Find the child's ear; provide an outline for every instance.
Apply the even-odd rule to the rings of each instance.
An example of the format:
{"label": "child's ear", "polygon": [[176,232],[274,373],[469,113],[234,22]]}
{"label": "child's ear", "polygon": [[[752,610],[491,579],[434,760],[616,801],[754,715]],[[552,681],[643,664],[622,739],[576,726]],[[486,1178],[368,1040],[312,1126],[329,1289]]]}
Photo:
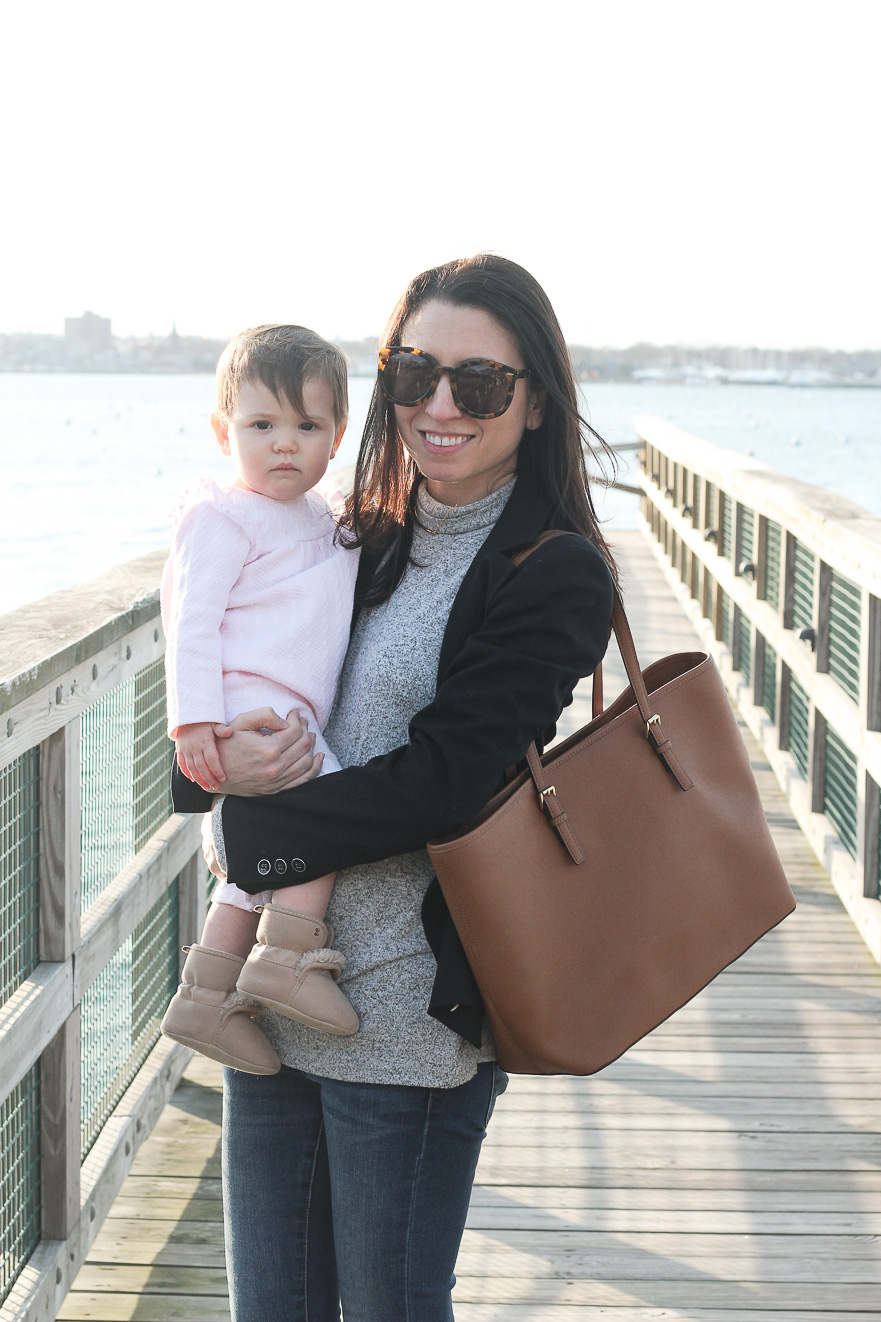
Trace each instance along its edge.
{"label": "child's ear", "polygon": [[230,448],[228,434],[228,424],[218,413],[212,413],[210,420],[219,446],[225,455],[230,455]]}
{"label": "child's ear", "polygon": [[338,449],[346,429],[347,423],[343,422],[339,427],[331,450],[331,458],[334,457]]}

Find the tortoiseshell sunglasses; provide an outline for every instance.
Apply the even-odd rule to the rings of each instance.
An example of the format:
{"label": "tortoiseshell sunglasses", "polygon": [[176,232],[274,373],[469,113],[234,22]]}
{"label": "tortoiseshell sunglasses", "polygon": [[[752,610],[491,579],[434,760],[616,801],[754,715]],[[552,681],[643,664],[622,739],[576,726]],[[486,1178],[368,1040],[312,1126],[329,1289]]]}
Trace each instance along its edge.
{"label": "tortoiseshell sunglasses", "polygon": [[379,369],[381,386],[386,397],[395,404],[413,406],[430,396],[436,390],[442,374],[448,374],[453,401],[462,413],[480,420],[496,418],[505,413],[513,399],[517,380],[532,375],[528,369],[517,370],[495,361],[482,358],[466,359],[454,367],[441,366],[430,354],[418,349],[404,346],[387,346],[379,349]]}

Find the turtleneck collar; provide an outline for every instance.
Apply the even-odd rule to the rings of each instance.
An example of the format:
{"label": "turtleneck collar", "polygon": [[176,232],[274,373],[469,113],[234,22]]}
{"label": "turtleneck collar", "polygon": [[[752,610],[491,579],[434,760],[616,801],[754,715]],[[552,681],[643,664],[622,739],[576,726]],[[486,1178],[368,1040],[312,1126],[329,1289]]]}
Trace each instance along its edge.
{"label": "turtleneck collar", "polygon": [[417,495],[415,536],[453,536],[492,527],[498,520],[514,488],[515,478],[476,502],[461,506],[448,506],[434,499],[428,492],[424,484],[420,485]]}

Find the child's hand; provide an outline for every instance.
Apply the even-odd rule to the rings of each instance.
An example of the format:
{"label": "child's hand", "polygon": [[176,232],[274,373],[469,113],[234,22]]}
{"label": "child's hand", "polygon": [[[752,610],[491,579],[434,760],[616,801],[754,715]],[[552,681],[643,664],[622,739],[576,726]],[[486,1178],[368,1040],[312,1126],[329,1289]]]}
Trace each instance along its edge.
{"label": "child's hand", "polygon": [[184,774],[202,788],[209,791],[216,790],[226,778],[220,760],[212,721],[179,726],[175,742],[178,763]]}

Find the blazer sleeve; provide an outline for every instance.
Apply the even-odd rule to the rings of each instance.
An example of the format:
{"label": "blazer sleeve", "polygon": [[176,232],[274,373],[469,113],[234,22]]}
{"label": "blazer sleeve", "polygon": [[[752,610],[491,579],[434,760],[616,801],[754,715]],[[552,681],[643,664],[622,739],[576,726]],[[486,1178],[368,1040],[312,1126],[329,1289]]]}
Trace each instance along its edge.
{"label": "blazer sleeve", "polygon": [[255,798],[226,797],[222,809],[229,881],[246,891],[257,892],[266,887],[258,862],[286,858],[300,883],[345,867],[420,849],[433,837],[459,828],[492,797],[506,768],[522,759],[531,741],[554,726],[577,681],[595,670],[608,645],[613,591],[610,573],[598,550],[581,537],[569,536],[550,540],[509,573],[491,597],[483,621],[449,667],[432,703],[416,714],[409,727],[409,742],[360,766],[344,769],[280,794]]}

